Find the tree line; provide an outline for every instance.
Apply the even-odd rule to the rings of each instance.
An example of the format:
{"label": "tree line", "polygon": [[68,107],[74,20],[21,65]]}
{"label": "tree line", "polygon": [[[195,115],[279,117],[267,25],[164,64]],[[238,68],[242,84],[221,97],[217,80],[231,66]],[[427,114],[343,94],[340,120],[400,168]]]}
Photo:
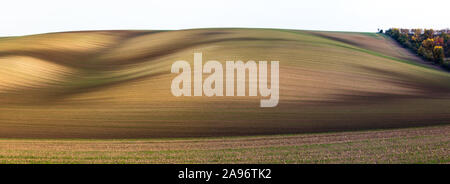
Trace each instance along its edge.
{"label": "tree line", "polygon": [[431,61],[441,65],[445,68],[450,70],[450,61],[445,57],[450,57],[450,30],[448,29],[440,30],[436,31],[432,29],[408,29],[390,28],[385,33],[397,41],[403,46],[412,50],[420,56],[429,61]]}

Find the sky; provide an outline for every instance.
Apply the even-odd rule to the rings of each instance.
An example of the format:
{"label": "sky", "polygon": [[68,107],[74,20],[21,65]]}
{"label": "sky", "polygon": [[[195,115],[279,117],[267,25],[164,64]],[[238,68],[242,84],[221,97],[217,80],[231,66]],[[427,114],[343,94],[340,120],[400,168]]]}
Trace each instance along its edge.
{"label": "sky", "polygon": [[312,0],[308,1],[298,0],[183,0],[176,1],[172,0],[153,1],[149,0],[128,0],[124,1],[106,0],[42,0],[38,1],[30,0],[2,0],[0,7],[0,36],[14,36],[53,32],[88,30],[172,30],[196,28],[227,27],[274,28],[294,29],[340,31],[375,32],[379,28],[401,27],[406,28],[426,28],[441,29],[450,27],[450,0],[435,0],[431,1],[417,0],[378,0],[374,1],[356,0]]}

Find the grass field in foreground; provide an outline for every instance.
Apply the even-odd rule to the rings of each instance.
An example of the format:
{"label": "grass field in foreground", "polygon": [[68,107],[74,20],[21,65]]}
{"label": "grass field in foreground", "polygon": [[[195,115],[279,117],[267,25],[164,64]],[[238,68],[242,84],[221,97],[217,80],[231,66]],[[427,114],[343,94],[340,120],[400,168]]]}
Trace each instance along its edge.
{"label": "grass field in foreground", "polygon": [[151,139],[105,140],[96,139],[92,140],[81,139],[77,140],[57,139],[40,140],[36,139],[0,139],[0,163],[450,163],[450,126],[435,126],[433,127],[364,131],[329,133],[303,134],[290,135],[208,138]]}

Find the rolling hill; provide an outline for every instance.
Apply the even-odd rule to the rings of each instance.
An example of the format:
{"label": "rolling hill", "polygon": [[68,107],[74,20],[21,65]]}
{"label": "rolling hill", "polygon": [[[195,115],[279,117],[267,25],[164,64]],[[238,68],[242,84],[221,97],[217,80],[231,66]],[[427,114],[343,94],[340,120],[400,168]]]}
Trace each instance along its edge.
{"label": "rolling hill", "polygon": [[[0,138],[140,138],[163,137],[188,137],[281,134],[408,127],[450,124],[450,74],[422,63],[421,60],[382,35],[370,33],[351,33],[266,29],[194,29],[173,31],[92,31],[53,33],[16,37],[0,38]],[[174,97],[170,91],[171,80],[177,75],[170,72],[172,62],[179,60],[186,60],[193,64],[193,52],[203,52],[203,60],[216,60],[222,62],[229,60],[257,60],[280,60],[280,101],[276,108],[259,108],[259,97]]]}

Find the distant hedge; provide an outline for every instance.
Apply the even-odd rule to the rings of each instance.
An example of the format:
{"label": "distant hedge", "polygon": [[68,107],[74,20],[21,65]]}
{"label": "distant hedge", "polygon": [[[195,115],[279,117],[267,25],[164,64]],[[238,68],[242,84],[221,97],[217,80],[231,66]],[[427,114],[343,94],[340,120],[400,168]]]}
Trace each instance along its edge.
{"label": "distant hedge", "polygon": [[404,29],[392,28],[384,32],[389,36],[396,40],[405,47],[412,50],[422,57],[429,61],[431,61],[441,65],[445,68],[450,70],[450,61],[445,57],[450,57],[450,29],[440,30],[436,31],[432,29]]}

